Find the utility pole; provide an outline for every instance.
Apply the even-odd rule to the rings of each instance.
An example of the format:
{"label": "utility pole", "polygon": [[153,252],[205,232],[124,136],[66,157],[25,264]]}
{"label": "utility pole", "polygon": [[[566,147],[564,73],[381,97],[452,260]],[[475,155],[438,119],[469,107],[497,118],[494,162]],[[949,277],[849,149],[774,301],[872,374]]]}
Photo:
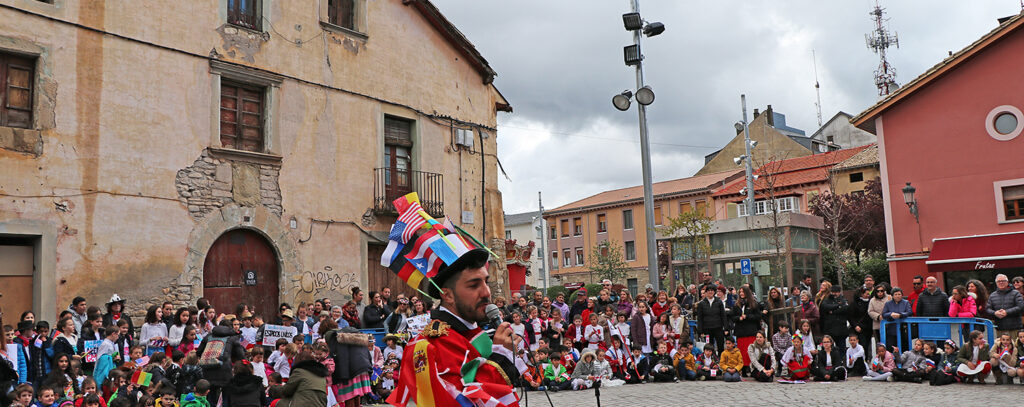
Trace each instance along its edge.
{"label": "utility pole", "polygon": [[[655,233],[654,211],[650,153],[648,129],[646,115],[646,105],[638,103],[642,166],[644,203],[646,231],[646,242],[649,278],[655,292],[660,291],[660,284],[657,257],[657,243]],[[645,85],[642,59],[636,63],[636,82],[637,89],[642,89]],[[633,30],[634,46],[641,50],[641,30]],[[631,0],[633,13],[639,13],[639,0]]]}
{"label": "utility pole", "polygon": [[545,293],[547,293],[549,276],[548,275],[548,269],[546,257],[547,252],[546,243],[547,238],[546,235],[547,231],[544,219],[544,208],[542,203],[541,192],[538,190],[539,218],[539,236],[541,243],[541,255],[538,256],[541,263],[539,270],[538,270],[542,285]]}

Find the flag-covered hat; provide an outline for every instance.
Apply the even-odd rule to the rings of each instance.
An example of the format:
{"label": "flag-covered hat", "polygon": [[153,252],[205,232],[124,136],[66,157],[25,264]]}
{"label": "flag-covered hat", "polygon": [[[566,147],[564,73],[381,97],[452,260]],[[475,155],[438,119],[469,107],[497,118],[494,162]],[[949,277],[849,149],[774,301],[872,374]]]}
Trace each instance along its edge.
{"label": "flag-covered hat", "polygon": [[419,291],[421,283],[425,280],[430,284],[421,293],[436,299],[440,297],[440,287],[450,277],[469,267],[482,267],[493,253],[476,239],[446,218],[441,222],[433,218],[421,208],[417,194],[414,192],[395,200],[393,204],[400,215],[389,235],[389,243],[381,258],[381,265],[390,269],[411,287]]}
{"label": "flag-covered hat", "polygon": [[450,265],[442,266],[440,270],[436,276],[432,278],[435,284],[428,287],[427,291],[429,295],[435,298],[440,298],[440,292],[439,288],[445,284],[450,278],[467,269],[474,268],[486,267],[490,254],[484,249],[475,248],[467,252],[461,256]]}

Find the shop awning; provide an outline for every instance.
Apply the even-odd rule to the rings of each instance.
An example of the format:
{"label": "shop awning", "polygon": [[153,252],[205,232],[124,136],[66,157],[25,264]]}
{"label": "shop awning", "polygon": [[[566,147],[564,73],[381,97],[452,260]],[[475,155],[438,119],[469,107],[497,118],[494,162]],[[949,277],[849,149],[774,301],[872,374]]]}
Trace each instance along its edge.
{"label": "shop awning", "polygon": [[1007,233],[938,239],[933,240],[933,247],[926,263],[930,272],[966,271],[971,270],[991,270],[1024,267],[1024,232]]}

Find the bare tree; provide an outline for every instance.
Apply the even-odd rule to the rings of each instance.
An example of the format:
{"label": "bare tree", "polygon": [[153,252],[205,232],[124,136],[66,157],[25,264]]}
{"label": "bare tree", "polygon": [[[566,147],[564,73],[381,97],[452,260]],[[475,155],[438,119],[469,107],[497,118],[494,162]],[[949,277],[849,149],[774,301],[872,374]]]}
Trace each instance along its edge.
{"label": "bare tree", "polygon": [[[791,282],[788,275],[788,261],[790,250],[786,237],[786,229],[783,225],[788,224],[788,217],[779,210],[777,201],[780,190],[778,185],[785,155],[781,158],[772,155],[765,158],[764,162],[760,162],[755,158],[751,163],[756,169],[757,178],[753,181],[755,201],[753,213],[748,207],[747,219],[748,229],[753,230],[758,230],[767,241],[773,252],[769,257],[770,270],[781,270],[782,283],[783,287],[789,287]],[[756,216],[758,211],[756,202],[758,194],[762,197],[763,213],[766,217],[766,222],[762,222]]]}
{"label": "bare tree", "polygon": [[682,213],[677,217],[669,219],[669,223],[664,229],[665,234],[672,237],[670,254],[680,254],[683,261],[690,261],[693,266],[692,281],[698,281],[697,274],[701,270],[700,261],[710,258],[715,252],[711,245],[708,237],[713,225],[713,219],[705,214],[692,209],[691,211]]}

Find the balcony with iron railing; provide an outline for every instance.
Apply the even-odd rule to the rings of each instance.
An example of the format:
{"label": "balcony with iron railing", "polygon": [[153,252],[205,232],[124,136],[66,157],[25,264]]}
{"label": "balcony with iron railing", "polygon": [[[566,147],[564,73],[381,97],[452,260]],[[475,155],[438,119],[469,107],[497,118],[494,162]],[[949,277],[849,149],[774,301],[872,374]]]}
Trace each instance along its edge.
{"label": "balcony with iron railing", "polygon": [[430,215],[437,218],[445,217],[444,208],[443,174],[401,169],[387,168],[375,168],[374,173],[374,201],[373,210],[376,215],[384,215],[397,216],[398,213],[392,202],[396,199],[412,192],[418,192],[421,207]]}

